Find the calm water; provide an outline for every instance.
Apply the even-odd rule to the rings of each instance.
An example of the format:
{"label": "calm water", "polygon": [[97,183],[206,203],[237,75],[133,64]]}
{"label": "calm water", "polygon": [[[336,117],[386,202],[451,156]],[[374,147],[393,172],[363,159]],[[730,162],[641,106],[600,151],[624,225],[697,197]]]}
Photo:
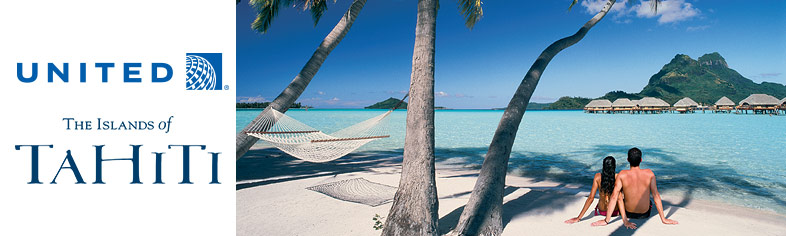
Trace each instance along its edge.
{"label": "calm water", "polygon": [[[658,176],[658,184],[663,194],[687,196],[691,199],[717,200],[749,207],[775,211],[786,215],[786,116],[718,114],[684,114],[632,115],[586,114],[580,111],[527,111],[517,135],[509,168],[511,173],[543,180],[552,180],[568,183],[589,184],[593,174],[601,169],[601,159],[609,154],[617,158],[617,171],[629,168],[626,159],[627,149],[637,147],[644,151],[642,168],[651,168]],[[479,110],[441,110],[436,112],[436,146],[438,159],[465,162],[469,168],[479,168],[503,111]],[[385,112],[385,110],[291,110],[286,114],[324,132],[329,133]],[[391,138],[371,142],[358,151],[402,152],[404,137],[406,111],[396,111],[391,116],[387,125]],[[237,132],[262,110],[237,110]]]}

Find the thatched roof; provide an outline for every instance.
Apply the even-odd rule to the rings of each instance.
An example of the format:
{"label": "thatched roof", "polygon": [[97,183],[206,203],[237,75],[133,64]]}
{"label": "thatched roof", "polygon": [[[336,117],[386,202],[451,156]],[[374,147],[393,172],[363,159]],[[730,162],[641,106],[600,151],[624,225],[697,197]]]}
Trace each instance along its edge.
{"label": "thatched roof", "polygon": [[630,100],[626,98],[619,98],[612,103],[612,107],[632,107],[636,105]]}
{"label": "thatched roof", "polygon": [[733,101],[728,98],[724,96],[725,97],[720,98],[715,104],[715,105],[720,106],[732,106],[736,105]]}
{"label": "thatched roof", "polygon": [[739,102],[739,105],[748,104],[746,105],[759,106],[761,105],[766,106],[773,106],[781,104],[779,100],[776,98],[772,96],[765,94],[751,94],[750,96],[746,98]]}
{"label": "thatched roof", "polygon": [[699,105],[695,101],[688,97],[684,97],[686,98],[681,99],[674,104],[673,106],[676,107],[696,107]]}
{"label": "thatched roof", "polygon": [[640,99],[638,103],[639,106],[646,107],[670,107],[670,105],[666,102],[661,99],[652,97],[645,97],[641,99]]}
{"label": "thatched roof", "polygon": [[781,105],[786,105],[786,97],[785,97],[780,101],[781,103]]}
{"label": "thatched roof", "polygon": [[606,99],[600,99],[596,100],[593,100],[584,107],[586,108],[609,108],[612,106],[612,102]]}

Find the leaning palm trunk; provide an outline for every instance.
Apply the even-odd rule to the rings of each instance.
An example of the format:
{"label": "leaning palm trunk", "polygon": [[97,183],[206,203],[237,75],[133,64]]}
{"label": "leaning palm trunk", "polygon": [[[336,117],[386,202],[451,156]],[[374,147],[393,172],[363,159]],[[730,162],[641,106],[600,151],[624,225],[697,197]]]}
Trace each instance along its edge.
{"label": "leaning palm trunk", "polygon": [[590,20],[576,33],[553,43],[544,50],[530,68],[507,107],[502,117],[491,143],[469,201],[461,214],[457,227],[452,231],[450,235],[500,235],[503,229],[502,214],[502,203],[508,163],[517,131],[526,108],[541,76],[548,64],[557,53],[581,40],[593,26],[605,16],[616,0],[609,0],[601,11]]}
{"label": "leaning palm trunk", "polygon": [[[326,37],[299,73],[282,93],[271,102],[269,106],[274,109],[284,114],[288,109],[299,97],[306,88],[321,66],[331,51],[335,48],[348,32],[356,18],[366,2],[366,0],[355,0],[348,10],[337,24]],[[263,116],[260,114],[240,132],[236,135],[236,160],[241,157],[259,140],[256,137],[247,135],[246,132],[253,127],[259,127]],[[261,127],[264,131],[271,127]]]}
{"label": "leaning palm trunk", "polygon": [[412,66],[409,103],[407,108],[406,131],[401,178],[393,203],[386,221],[382,235],[391,236],[406,235],[437,235],[438,206],[435,176],[434,135],[434,66],[436,18],[438,6],[438,0],[420,0],[418,4],[417,24]]}

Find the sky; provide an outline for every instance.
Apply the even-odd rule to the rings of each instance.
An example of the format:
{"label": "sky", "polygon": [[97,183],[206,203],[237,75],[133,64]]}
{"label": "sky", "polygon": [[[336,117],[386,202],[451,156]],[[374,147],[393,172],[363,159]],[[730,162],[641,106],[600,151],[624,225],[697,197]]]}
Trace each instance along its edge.
{"label": "sky", "polygon": [[[621,1],[616,2],[611,12],[578,43],[560,52],[547,67],[530,102],[552,102],[563,96],[599,97],[610,91],[640,92],[652,75],[656,73],[677,54],[685,54],[695,59],[706,53],[719,52],[731,68],[757,83],[764,81],[786,84],[786,1],[778,0],[745,1],[741,0],[665,0],[658,8],[658,13],[652,12],[648,1]],[[435,75],[435,105],[458,109],[482,109],[506,107],[525,74],[538,55],[552,42],[573,34],[603,6],[605,0],[582,0],[568,12],[571,0],[527,1],[483,1],[483,18],[471,29],[466,27],[456,1],[442,0],[437,19]],[[362,108],[391,97],[402,98],[409,88],[417,8],[416,0],[368,0],[349,32],[329,56],[297,102],[318,108]],[[297,8],[283,8],[265,35],[254,31],[249,27],[257,14],[244,0],[237,7],[237,102],[264,102],[273,100],[290,83],[351,4],[350,0],[329,1],[328,9],[315,27],[310,12]]]}

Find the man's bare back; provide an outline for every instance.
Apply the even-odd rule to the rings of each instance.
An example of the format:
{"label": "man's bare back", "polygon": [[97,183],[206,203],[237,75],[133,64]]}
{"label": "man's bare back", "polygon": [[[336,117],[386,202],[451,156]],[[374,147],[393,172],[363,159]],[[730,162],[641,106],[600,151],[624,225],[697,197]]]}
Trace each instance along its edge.
{"label": "man's bare back", "polygon": [[636,213],[646,213],[650,208],[651,183],[654,178],[653,172],[649,169],[630,168],[631,170],[621,170],[617,179],[619,180],[622,186],[622,191],[624,194],[624,202],[626,211]]}

